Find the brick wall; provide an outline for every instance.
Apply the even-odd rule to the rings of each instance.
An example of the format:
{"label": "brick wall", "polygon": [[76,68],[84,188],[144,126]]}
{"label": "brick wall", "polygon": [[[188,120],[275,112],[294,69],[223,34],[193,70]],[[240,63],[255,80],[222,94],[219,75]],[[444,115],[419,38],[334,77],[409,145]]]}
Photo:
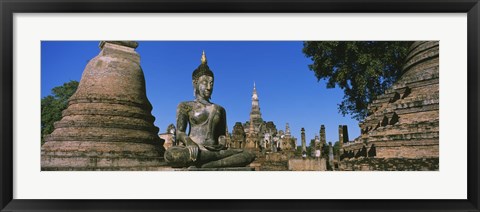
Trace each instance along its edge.
{"label": "brick wall", "polygon": [[350,159],[344,160],[339,163],[339,170],[344,171],[439,171],[439,158],[408,159],[398,158],[392,158],[388,159],[384,158],[361,158],[355,159]]}
{"label": "brick wall", "polygon": [[433,145],[431,146],[412,146],[382,147],[376,147],[376,157],[381,158],[431,158],[438,157],[439,155],[439,146],[437,145]]}
{"label": "brick wall", "polygon": [[325,159],[292,159],[288,160],[288,170],[295,171],[325,171],[327,170],[326,161]]}

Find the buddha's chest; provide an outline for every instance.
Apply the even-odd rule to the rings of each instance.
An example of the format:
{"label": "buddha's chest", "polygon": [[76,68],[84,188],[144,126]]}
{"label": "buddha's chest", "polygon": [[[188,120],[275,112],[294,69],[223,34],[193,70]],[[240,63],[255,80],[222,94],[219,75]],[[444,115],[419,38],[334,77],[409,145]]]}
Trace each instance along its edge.
{"label": "buddha's chest", "polygon": [[214,105],[195,104],[189,114],[190,119],[190,123],[195,126],[196,125],[203,125],[210,121],[215,121],[209,119],[214,119],[215,112],[215,108]]}

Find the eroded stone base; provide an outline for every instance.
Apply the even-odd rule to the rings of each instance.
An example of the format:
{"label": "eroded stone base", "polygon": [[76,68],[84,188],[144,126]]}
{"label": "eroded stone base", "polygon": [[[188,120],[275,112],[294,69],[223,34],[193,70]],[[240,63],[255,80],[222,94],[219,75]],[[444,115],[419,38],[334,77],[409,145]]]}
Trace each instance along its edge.
{"label": "eroded stone base", "polygon": [[391,158],[387,159],[383,158],[360,158],[356,159],[348,159],[342,160],[339,164],[339,169],[342,171],[439,171],[439,158],[407,159],[409,158]]}
{"label": "eroded stone base", "polygon": [[76,167],[42,167],[42,171],[255,171],[255,168],[251,167],[240,167],[218,168],[198,168],[194,167],[184,168],[173,168],[165,164],[164,165],[155,167],[104,167],[100,168],[90,167],[80,167],[82,168]]}
{"label": "eroded stone base", "polygon": [[191,167],[187,168],[180,171],[255,171],[255,169],[251,167],[235,167],[217,168],[204,168]]}
{"label": "eroded stone base", "polygon": [[45,171],[70,171],[79,170],[77,171],[110,170],[114,171],[117,170],[147,170],[151,167],[165,166],[166,164],[161,154],[160,144],[156,145],[152,144],[124,142],[105,142],[83,141],[49,141],[42,146],[41,165],[41,169]]}
{"label": "eroded stone base", "polygon": [[325,171],[327,170],[326,161],[325,159],[290,159],[288,162],[288,169],[292,171]]}

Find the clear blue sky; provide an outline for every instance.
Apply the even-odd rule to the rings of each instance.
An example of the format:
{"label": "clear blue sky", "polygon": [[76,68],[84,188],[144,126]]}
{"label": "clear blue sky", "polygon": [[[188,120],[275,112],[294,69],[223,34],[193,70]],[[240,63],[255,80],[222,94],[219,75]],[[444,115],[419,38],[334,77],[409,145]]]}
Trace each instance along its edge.
{"label": "clear blue sky", "polygon": [[[200,64],[201,52],[205,50],[209,66],[215,74],[215,83],[211,101],[226,108],[228,125],[230,133],[235,123],[248,121],[251,108],[251,98],[254,82],[256,83],[263,120],[272,121],[276,124],[278,130],[285,130],[285,124],[289,123],[293,135],[300,141],[300,130],[303,126],[306,131],[307,144],[320,131],[320,125],[325,124],[327,141],[332,142],[338,141],[338,125],[348,125],[350,141],[359,136],[360,132],[357,121],[348,116],[344,117],[338,112],[337,106],[343,98],[343,91],[337,88],[327,90],[324,81],[318,81],[308,67],[311,62],[302,52],[303,43],[298,41],[160,41],[140,41],[136,51],[140,54],[142,67],[145,75],[147,96],[153,107],[152,115],[156,118],[155,125],[160,128],[160,132],[165,132],[167,126],[171,123],[175,123],[176,107],[179,102],[193,100],[193,90],[191,80],[191,75],[194,69]],[[51,89],[71,80],[80,81],[82,73],[88,61],[99,53],[98,42],[86,41],[43,41],[41,51],[41,98],[51,94]]]}

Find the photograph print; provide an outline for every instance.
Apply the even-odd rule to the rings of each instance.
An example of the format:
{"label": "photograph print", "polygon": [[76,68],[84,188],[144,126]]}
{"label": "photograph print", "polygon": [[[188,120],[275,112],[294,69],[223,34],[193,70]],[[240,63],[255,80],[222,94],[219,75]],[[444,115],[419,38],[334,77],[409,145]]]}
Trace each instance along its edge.
{"label": "photograph print", "polygon": [[318,171],[439,171],[439,41],[41,41],[41,171]]}

